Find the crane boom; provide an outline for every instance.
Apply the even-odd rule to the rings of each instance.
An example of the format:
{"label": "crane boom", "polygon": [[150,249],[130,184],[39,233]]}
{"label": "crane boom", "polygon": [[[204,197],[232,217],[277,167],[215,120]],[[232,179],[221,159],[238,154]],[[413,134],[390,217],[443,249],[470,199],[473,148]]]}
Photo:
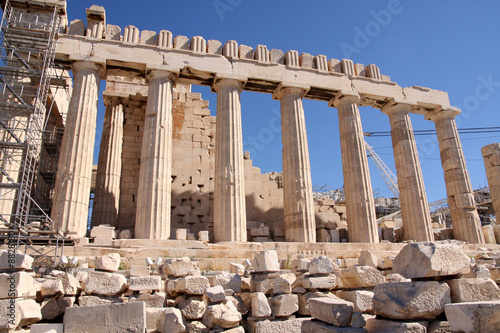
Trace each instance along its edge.
{"label": "crane boom", "polygon": [[386,183],[390,189],[393,193],[395,197],[399,197],[399,192],[398,187],[397,178],[394,174],[389,168],[376,153],[370,145],[365,141],[365,146],[368,153],[368,157],[371,157],[379,171],[383,177]]}

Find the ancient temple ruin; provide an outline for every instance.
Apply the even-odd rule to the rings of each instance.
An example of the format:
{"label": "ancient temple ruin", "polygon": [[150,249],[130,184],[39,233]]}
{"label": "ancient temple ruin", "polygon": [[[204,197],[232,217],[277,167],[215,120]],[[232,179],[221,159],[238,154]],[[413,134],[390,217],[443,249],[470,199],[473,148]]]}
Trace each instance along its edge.
{"label": "ancient temple ruin", "polygon": [[[86,235],[92,172],[92,158],[95,139],[98,99],[103,98],[106,107],[91,225],[109,224],[119,230],[133,230],[134,237],[140,239],[168,239],[177,228],[184,228],[194,234],[208,229],[214,241],[247,242],[247,221],[262,222],[270,228],[281,223],[281,230],[276,239],[288,242],[316,242],[316,225],[303,99],[323,101],[338,111],[349,242],[368,243],[380,242],[373,195],[359,111],[359,106],[370,106],[381,110],[380,118],[389,116],[396,164],[405,240],[434,241],[428,202],[409,113],[418,114],[435,123],[439,142],[449,204],[455,238],[472,243],[483,243],[484,239],[455,120],[460,110],[451,106],[446,92],[420,87],[401,87],[372,64],[365,66],[348,59],[338,60],[326,56],[271,49],[264,45],[252,47],[229,41],[206,40],[202,37],[175,36],[169,31],[141,31],[132,25],[123,28],[107,23],[104,7],[94,5],[87,10],[87,21],[77,20],[66,23],[64,1],[10,1],[18,12],[52,11],[59,5],[62,21],[55,49],[55,65],[72,75],[73,82],[70,104],[57,103],[61,114],[66,114],[50,216],[57,228],[81,238]],[[277,177],[268,174],[262,175],[243,151],[240,94],[243,90],[264,93],[281,102],[281,129],[283,145],[283,173]],[[217,94],[216,117],[211,117],[207,102],[190,90],[191,85],[209,86]],[[99,97],[99,82],[106,79],[106,91]]]}

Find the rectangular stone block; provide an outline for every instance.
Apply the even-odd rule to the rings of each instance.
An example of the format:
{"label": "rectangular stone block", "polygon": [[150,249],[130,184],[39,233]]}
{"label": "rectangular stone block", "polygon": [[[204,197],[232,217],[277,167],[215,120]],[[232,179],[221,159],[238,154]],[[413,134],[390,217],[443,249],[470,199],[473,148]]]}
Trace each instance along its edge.
{"label": "rectangular stone block", "polygon": [[64,325],[62,324],[56,323],[54,324],[32,324],[30,328],[30,333],[63,333]]}
{"label": "rectangular stone block", "polygon": [[132,265],[130,268],[130,276],[133,277],[149,276],[150,274],[150,268],[146,266],[136,265]]}
{"label": "rectangular stone block", "polygon": [[141,302],[132,302],[134,303],[102,305],[98,306],[75,307],[67,308],[64,317],[64,333],[77,333],[81,332],[94,333],[108,332],[112,333],[131,332],[144,333],[146,329],[146,310],[145,303]]}
{"label": "rectangular stone block", "polygon": [[129,290],[136,291],[161,290],[161,277],[159,276],[144,276],[140,277],[131,277],[129,281]]}
{"label": "rectangular stone block", "polygon": [[476,333],[477,332],[498,332],[500,327],[500,301],[492,301],[488,302],[479,302],[457,303],[452,303],[445,305],[445,312],[452,332]]}
{"label": "rectangular stone block", "polygon": [[320,298],[311,298],[309,301],[309,308],[312,316],[322,321],[341,327],[347,327],[350,323],[352,314],[354,307],[352,303],[341,299],[336,299],[325,297]]}
{"label": "rectangular stone block", "polygon": [[21,253],[16,253],[12,251],[0,250],[0,270],[9,270],[13,269],[20,270],[32,270],[32,264],[34,260],[31,256]]}
{"label": "rectangular stone block", "polygon": [[106,226],[96,226],[98,227],[93,227],[91,230],[91,237],[96,238],[116,238],[116,234],[115,229],[114,227]]}
{"label": "rectangular stone block", "polygon": [[0,274],[0,299],[13,298],[21,297],[28,298],[35,297],[36,293],[36,285],[32,275],[26,272],[17,272],[13,273],[6,273]]}

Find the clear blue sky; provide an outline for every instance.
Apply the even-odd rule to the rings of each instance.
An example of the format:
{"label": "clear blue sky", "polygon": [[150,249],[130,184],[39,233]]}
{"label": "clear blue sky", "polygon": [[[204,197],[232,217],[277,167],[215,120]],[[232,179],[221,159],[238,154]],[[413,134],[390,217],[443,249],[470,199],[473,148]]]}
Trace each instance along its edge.
{"label": "clear blue sky", "polygon": [[[134,25],[141,30],[170,30],[175,35],[202,36],[206,39],[216,39],[222,42],[233,39],[239,43],[254,47],[264,43],[269,49],[296,50],[313,54],[323,54],[336,59],[349,58],[358,63],[379,65],[382,73],[388,75],[402,87],[418,85],[448,92],[451,104],[462,109],[463,113],[457,118],[458,128],[500,126],[500,1],[488,0],[477,2],[458,0],[427,1],[421,0],[294,1],[234,0],[146,0],[141,2],[129,0],[68,0],[68,19],[85,19],[85,9],[96,3],[106,8],[107,23],[121,26]],[[281,171],[281,137],[275,126],[279,123],[279,103],[266,94],[242,92],[242,106],[244,149],[251,151],[254,164],[266,172]],[[343,183],[337,114],[336,109],[328,107],[325,102],[304,101],[311,161],[313,184],[341,187]],[[436,136],[418,136],[417,140],[427,192],[430,201],[446,198],[444,179]],[[461,135],[472,183],[475,188],[487,185],[480,147],[500,140],[500,133]],[[388,117],[376,109],[362,107],[361,113],[364,132],[390,130]],[[366,139],[395,173],[390,137]],[[379,189],[381,196],[393,196],[374,165],[370,160],[373,189]],[[419,115],[412,115],[414,130],[434,129],[434,124]],[[205,87],[193,87],[193,91],[202,92],[203,98],[209,100],[211,112],[215,116],[216,96]],[[94,160],[97,161],[104,109],[101,102],[99,110],[98,131]]]}

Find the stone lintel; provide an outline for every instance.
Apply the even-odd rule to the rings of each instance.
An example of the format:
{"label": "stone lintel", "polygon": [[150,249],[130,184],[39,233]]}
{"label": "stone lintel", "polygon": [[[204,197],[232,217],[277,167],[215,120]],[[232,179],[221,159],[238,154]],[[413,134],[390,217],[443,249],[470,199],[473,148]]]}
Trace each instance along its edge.
{"label": "stone lintel", "polygon": [[440,119],[448,118],[449,119],[454,119],[457,115],[461,113],[461,110],[455,107],[450,106],[448,107],[441,107],[437,108],[432,112],[431,112],[424,116],[426,120],[431,120],[435,122]]}

